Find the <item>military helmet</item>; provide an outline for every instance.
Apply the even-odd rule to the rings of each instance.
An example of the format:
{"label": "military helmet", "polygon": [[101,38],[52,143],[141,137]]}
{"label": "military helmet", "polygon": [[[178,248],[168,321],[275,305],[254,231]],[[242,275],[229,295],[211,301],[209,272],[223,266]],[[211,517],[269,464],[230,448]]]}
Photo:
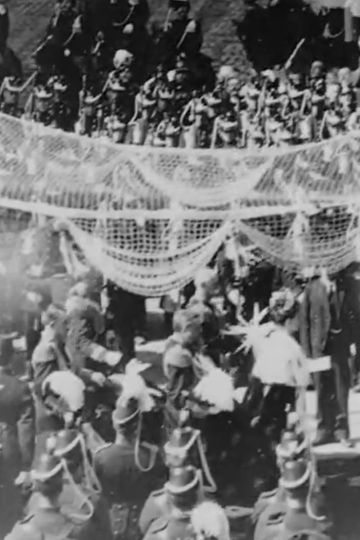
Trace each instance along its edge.
{"label": "military helmet", "polygon": [[300,487],[305,485],[309,480],[311,475],[311,464],[309,460],[304,458],[300,458],[302,459],[290,460],[285,461],[282,468],[280,481],[280,485],[286,489],[291,490],[296,489]]}
{"label": "military helmet", "polygon": [[138,400],[135,398],[127,400],[123,400],[120,395],[120,397],[117,401],[115,410],[113,412],[113,420],[116,425],[120,427],[121,426],[127,424],[137,418],[140,412]]}
{"label": "military helmet", "polygon": [[64,458],[67,460],[72,460],[81,459],[82,455],[82,434],[78,430],[74,429],[64,429],[48,439],[47,444],[48,449],[52,450],[54,455],[59,459]]}
{"label": "military helmet", "polygon": [[164,446],[164,450],[166,458],[166,462],[169,467],[177,467],[196,464],[198,456],[197,448],[194,444],[199,440],[200,432],[190,427],[180,427],[174,429],[168,441]]}
{"label": "military helmet", "polygon": [[60,476],[63,471],[63,467],[61,461],[57,457],[50,453],[46,452],[41,454],[36,462],[34,469],[31,472],[31,476],[34,481],[45,482]]}
{"label": "military helmet", "polygon": [[198,488],[200,484],[201,478],[201,474],[200,470],[192,466],[187,466],[185,467],[177,467],[170,470],[169,480],[165,485],[166,490],[173,495],[177,495],[191,492]]}

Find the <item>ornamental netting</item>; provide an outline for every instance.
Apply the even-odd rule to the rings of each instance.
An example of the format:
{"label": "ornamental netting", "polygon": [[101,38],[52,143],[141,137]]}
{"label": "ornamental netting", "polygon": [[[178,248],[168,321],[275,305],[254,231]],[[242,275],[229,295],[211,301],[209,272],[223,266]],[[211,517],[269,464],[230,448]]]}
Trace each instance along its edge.
{"label": "ornamental netting", "polygon": [[135,293],[150,296],[159,296],[190,281],[198,269],[207,263],[229,235],[237,238],[240,252],[249,253],[254,249],[271,262],[289,269],[315,265],[325,267],[331,272],[338,271],[357,259],[360,252],[360,133],[356,132],[320,143],[281,149],[262,150],[255,153],[239,150],[193,150],[116,145],[106,140],[82,137],[0,114],[0,253],[2,264],[8,268],[15,262],[23,242],[21,232],[32,226],[34,216],[62,220],[89,264],[122,287]]}

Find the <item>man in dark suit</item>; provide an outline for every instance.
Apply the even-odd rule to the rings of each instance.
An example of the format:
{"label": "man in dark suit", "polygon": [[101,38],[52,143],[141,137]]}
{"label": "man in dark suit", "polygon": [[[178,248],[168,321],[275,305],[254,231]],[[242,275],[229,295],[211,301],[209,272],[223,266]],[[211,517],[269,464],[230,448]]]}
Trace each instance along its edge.
{"label": "man in dark suit", "polygon": [[317,273],[306,285],[301,310],[300,338],[305,354],[310,358],[319,358],[330,354],[331,360],[331,370],[315,373],[315,383],[317,394],[317,411],[318,426],[315,444],[323,444],[337,440],[349,446],[348,405],[348,397],[350,382],[350,372],[348,362],[350,354],[350,345],[352,341],[352,330],[351,311],[349,303],[349,291],[346,280],[340,276],[328,283],[328,288]]}

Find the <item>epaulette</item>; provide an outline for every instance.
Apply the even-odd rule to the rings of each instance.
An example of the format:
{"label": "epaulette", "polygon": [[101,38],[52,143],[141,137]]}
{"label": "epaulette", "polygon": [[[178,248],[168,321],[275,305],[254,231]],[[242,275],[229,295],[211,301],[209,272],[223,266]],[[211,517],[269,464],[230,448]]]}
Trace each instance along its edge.
{"label": "epaulette", "polygon": [[35,514],[33,513],[31,513],[29,514],[23,518],[24,519],[19,520],[19,524],[26,524],[30,522],[35,516]]}
{"label": "epaulette", "polygon": [[276,511],[268,516],[268,518],[266,524],[271,525],[275,525],[280,524],[284,521],[285,513],[284,511]]}
{"label": "epaulette", "polygon": [[162,489],[155,490],[150,493],[151,496],[154,497],[158,497],[164,495],[166,492],[164,488],[160,488]]}
{"label": "epaulette", "polygon": [[97,455],[99,453],[103,450],[112,446],[114,444],[110,442],[108,442],[98,447],[93,453],[93,455]]}
{"label": "epaulette", "polygon": [[265,499],[269,499],[277,495],[278,488],[273,489],[275,490],[267,491],[263,492],[259,497],[258,501]]}

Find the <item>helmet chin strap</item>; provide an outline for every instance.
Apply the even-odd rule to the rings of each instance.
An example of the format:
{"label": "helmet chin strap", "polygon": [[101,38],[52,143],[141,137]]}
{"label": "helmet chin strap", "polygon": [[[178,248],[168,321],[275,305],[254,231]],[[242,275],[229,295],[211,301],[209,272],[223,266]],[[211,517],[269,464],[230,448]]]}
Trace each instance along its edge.
{"label": "helmet chin strap", "polygon": [[142,465],[140,459],[141,434],[142,428],[142,414],[140,411],[139,413],[137,431],[135,443],[134,453],[135,463],[139,470],[143,472],[148,472],[154,468],[156,460],[158,451],[158,447],[144,442],[141,444],[150,450],[150,456],[149,463],[147,467]]}
{"label": "helmet chin strap", "polygon": [[[69,512],[72,517],[81,521],[86,522],[91,519],[94,513],[94,507],[91,501],[85,494],[79,486],[80,485],[76,484],[72,475],[69,470],[66,459],[62,458],[61,462],[64,470],[64,476],[69,482],[76,495],[77,495],[79,500],[78,513],[73,511]],[[87,512],[79,512],[84,504],[87,508]]]}
{"label": "helmet chin strap", "polygon": [[87,487],[92,492],[99,494],[101,491],[101,485],[96,473],[89,460],[85,440],[84,436],[81,432],[79,440],[83,459],[84,467],[84,474]]}

